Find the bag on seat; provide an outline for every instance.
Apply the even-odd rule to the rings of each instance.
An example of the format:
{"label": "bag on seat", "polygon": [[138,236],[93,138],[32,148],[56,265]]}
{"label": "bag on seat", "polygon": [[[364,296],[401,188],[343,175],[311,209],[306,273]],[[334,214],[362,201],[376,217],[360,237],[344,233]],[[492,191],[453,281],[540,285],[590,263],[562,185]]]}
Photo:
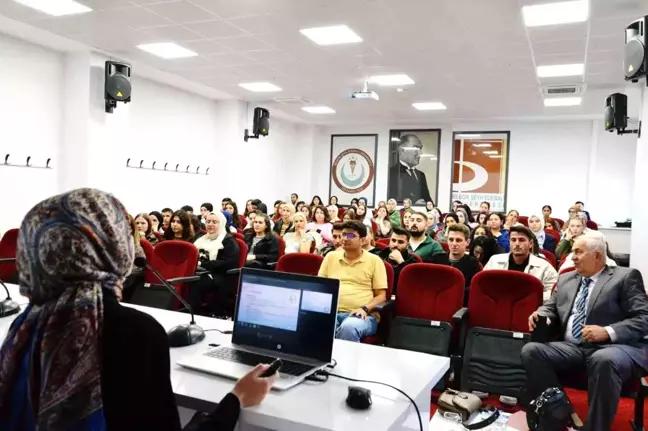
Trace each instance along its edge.
{"label": "bag on seat", "polygon": [[540,396],[531,402],[527,411],[527,425],[531,431],[562,431],[574,425],[571,416],[574,411],[573,407],[565,394],[560,388],[555,387],[546,389]]}
{"label": "bag on seat", "polygon": [[[499,411],[491,406],[482,407],[482,403],[481,399],[472,393],[462,392],[450,389],[446,389],[440,396],[438,400],[438,410],[442,413],[450,412],[460,415],[463,427],[469,430],[475,430],[484,428],[496,421],[499,416]],[[469,425],[465,423],[471,415],[479,410],[492,412],[490,416],[480,422]]]}

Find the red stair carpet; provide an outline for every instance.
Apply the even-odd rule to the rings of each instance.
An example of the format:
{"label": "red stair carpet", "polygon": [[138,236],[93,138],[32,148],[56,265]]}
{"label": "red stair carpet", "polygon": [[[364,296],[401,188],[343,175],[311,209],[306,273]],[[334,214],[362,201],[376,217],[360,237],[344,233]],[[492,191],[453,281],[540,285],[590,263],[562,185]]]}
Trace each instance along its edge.
{"label": "red stair carpet", "polygon": [[[610,431],[631,431],[630,421],[633,419],[634,409],[634,399],[622,398],[619,404],[616,417],[612,427]],[[585,419],[587,415],[587,392],[585,391],[570,389],[565,389],[569,397],[581,419]],[[499,396],[492,395],[484,401],[484,404],[494,405],[504,411],[512,413],[519,410],[519,407],[510,407],[499,403]],[[437,407],[436,403],[439,393],[433,392],[431,408],[431,417],[435,412]],[[646,401],[644,420],[644,427],[648,426],[648,398]]]}

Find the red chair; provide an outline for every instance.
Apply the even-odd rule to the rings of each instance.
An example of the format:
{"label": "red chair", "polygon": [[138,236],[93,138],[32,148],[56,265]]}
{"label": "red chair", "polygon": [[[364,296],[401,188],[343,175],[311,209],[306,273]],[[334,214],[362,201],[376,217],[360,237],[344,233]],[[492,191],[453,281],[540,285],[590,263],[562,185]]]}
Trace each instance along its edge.
{"label": "red chair", "polygon": [[248,223],[246,217],[243,215],[239,214],[238,216],[240,221],[241,227],[241,229],[245,229],[246,226],[247,228]]}
{"label": "red chair", "polygon": [[338,217],[341,221],[342,220],[344,213],[348,210],[345,208],[339,207],[338,210]]}
{"label": "red chair", "polygon": [[545,234],[548,235],[552,236],[556,241],[556,243],[557,245],[560,241],[560,233],[556,231],[552,230],[544,230]]}
{"label": "red chair", "polygon": [[559,275],[561,275],[570,272],[575,271],[575,267],[568,267],[564,268],[559,271]]}
{"label": "red chair", "polygon": [[279,260],[276,267],[276,271],[308,275],[317,276],[324,257],[318,255],[307,253],[290,253],[282,256]]}
{"label": "red chair", "polygon": [[285,242],[282,237],[281,237],[277,235],[278,245],[278,257],[281,258],[285,253]]}
{"label": "red chair", "polygon": [[598,226],[597,223],[594,222],[590,220],[586,222],[586,227],[589,229],[594,230],[598,230]]}
{"label": "red chair", "polygon": [[442,247],[444,251],[444,252],[449,253],[449,246],[447,242],[440,242],[440,244]]}
{"label": "red chair", "polygon": [[412,252],[408,254],[411,254],[409,255],[415,258],[413,259],[416,259],[418,263],[423,263],[423,261],[421,257],[415,253],[413,252]]}
{"label": "red chair", "polygon": [[555,256],[552,252],[545,250],[541,250],[547,261],[555,268],[557,264],[557,260]]}
{"label": "red chair", "polygon": [[388,245],[386,245],[383,243],[377,241],[374,247],[381,250],[388,248]]}
{"label": "red chair", "polygon": [[378,231],[378,227],[375,221],[373,220],[371,220],[371,226],[374,238],[377,236]]}
{"label": "red chair", "polygon": [[235,233],[231,233],[231,235],[238,239],[243,240],[244,240],[244,236],[243,234],[238,232],[233,232]]}
{"label": "red chair", "polygon": [[517,221],[526,227],[528,227],[528,217],[526,216],[519,216]]}
{"label": "red chair", "polygon": [[164,240],[164,236],[163,233],[159,232],[152,232],[154,236],[158,239],[158,242],[162,242]]}
{"label": "red chair", "polygon": [[[175,287],[177,291],[182,297],[186,297],[186,292],[187,288],[185,283],[199,280],[195,275],[198,261],[198,250],[193,244],[183,241],[169,240],[162,242],[156,246],[149,264],[159,272],[162,276],[166,280]],[[155,286],[161,284],[155,275],[148,270],[145,270],[145,282]],[[179,306],[179,302],[175,305]]]}
{"label": "red chair", "polygon": [[10,283],[17,284],[18,280],[17,270],[15,261],[17,249],[17,244],[19,229],[9,229],[2,237],[0,241],[0,259],[15,259],[12,262],[0,263],[0,280]]}
{"label": "red chair", "polygon": [[378,325],[377,331],[375,335],[366,337],[361,340],[362,343],[378,345],[383,345],[386,341],[386,337],[388,333],[394,301],[391,300],[393,290],[394,278],[394,272],[391,264],[384,262],[386,270],[387,280],[388,286],[386,294],[386,301],[375,307],[375,311],[379,312],[381,319]]}
{"label": "red chair", "polygon": [[384,248],[388,247],[390,243],[390,239],[388,238],[383,238],[376,240],[376,244],[380,244],[384,246]]}
{"label": "red chair", "polygon": [[442,224],[444,220],[447,214],[448,213],[441,213],[439,219],[439,220]]}
{"label": "red chair", "polygon": [[553,220],[558,223],[561,229],[562,229],[563,225],[564,225],[564,221],[563,220],[558,218],[554,218],[552,217]]}
{"label": "red chair", "polygon": [[147,262],[151,262],[153,254],[154,254],[154,248],[152,244],[147,240],[143,238],[140,239],[140,244],[146,256]]}

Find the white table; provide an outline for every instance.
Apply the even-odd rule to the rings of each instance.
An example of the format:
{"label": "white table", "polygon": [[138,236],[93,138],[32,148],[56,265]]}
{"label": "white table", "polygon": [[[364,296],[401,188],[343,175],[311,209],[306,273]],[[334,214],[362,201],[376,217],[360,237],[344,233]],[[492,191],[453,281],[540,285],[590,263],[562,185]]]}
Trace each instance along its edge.
{"label": "white table", "polygon": [[[260,406],[246,409],[240,414],[239,429],[243,431],[262,430],[266,429],[296,431],[347,430],[419,430],[418,419],[410,402],[399,393],[382,385],[357,384],[371,389],[373,404],[368,411],[356,411],[346,407],[345,400],[348,386],[355,383],[332,377],[325,383],[305,382],[284,392],[272,391]],[[401,389],[415,400],[420,411],[424,425],[429,423],[431,390],[449,368],[449,358],[407,351],[335,340],[333,355],[338,364],[333,372],[347,377],[385,382]],[[195,410],[211,410],[231,389],[234,382],[227,379],[185,369],[175,364],[183,356],[207,350],[209,343],[222,344],[229,342],[231,337],[215,331],[208,331],[205,340],[193,346],[171,349],[171,381],[179,406]],[[190,317],[186,314],[146,307],[128,305],[155,317],[166,330],[178,324],[188,323]],[[195,322],[206,329],[231,330],[233,322],[198,316]],[[0,341],[5,338],[10,324],[15,316],[0,319]],[[25,305],[28,301],[18,295],[16,286],[10,286],[12,297],[20,303]]]}
{"label": "white table", "polygon": [[604,227],[599,227],[599,231],[604,235],[609,247],[610,251],[615,254],[630,254],[630,248],[632,228]]}

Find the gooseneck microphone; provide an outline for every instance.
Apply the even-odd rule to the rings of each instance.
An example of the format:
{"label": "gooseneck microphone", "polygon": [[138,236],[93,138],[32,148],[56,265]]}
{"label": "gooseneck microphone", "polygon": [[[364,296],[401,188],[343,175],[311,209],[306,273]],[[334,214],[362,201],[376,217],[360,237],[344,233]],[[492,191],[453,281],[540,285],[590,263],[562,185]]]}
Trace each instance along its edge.
{"label": "gooseneck microphone", "polygon": [[183,347],[195,344],[201,341],[205,338],[205,333],[203,329],[195,323],[195,319],[193,310],[187,302],[179,295],[174,287],[165,280],[161,274],[154,268],[149,265],[145,257],[139,257],[134,260],[134,265],[140,268],[147,269],[152,272],[167,289],[184,305],[191,315],[191,320],[189,324],[179,325],[170,329],[167,333],[170,347]]}
{"label": "gooseneck microphone", "polygon": [[[6,300],[0,302],[0,318],[10,316],[16,314],[20,311],[20,307],[18,303],[12,300],[10,293],[6,285],[0,279],[0,283],[4,288],[6,292],[7,296]],[[17,260],[14,258],[4,258],[0,259],[0,263],[12,263]]]}

